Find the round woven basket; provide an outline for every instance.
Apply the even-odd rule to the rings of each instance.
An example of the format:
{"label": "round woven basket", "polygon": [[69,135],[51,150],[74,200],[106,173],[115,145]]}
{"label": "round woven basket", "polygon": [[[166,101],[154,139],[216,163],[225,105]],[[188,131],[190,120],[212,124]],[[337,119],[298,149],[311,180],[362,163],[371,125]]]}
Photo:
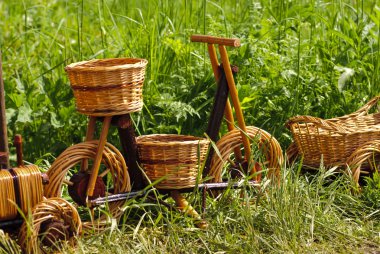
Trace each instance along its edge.
{"label": "round woven basket", "polygon": [[209,144],[209,140],[197,137],[181,135],[161,134],[154,134],[137,137],[137,143],[140,161],[142,165],[143,169],[150,181],[161,180],[155,186],[161,189],[178,189],[187,188],[195,186],[197,179],[199,170],[205,160]]}
{"label": "round woven basket", "polygon": [[87,115],[100,116],[109,116],[123,114],[140,111],[143,105],[142,96],[142,90],[146,66],[148,61],[144,59],[132,58],[113,58],[109,59],[98,59],[87,61],[73,63],[65,67],[76,101],[76,107],[79,112]]}

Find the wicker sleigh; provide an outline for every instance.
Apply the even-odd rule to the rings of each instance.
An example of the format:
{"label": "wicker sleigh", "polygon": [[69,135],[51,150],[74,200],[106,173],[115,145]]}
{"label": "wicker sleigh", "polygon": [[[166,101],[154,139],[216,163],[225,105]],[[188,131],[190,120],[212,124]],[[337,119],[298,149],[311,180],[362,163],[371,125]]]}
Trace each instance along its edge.
{"label": "wicker sleigh", "polygon": [[87,115],[98,116],[107,116],[118,115],[133,112],[140,111],[143,105],[142,96],[142,90],[147,60],[135,58],[113,58],[111,59],[98,59],[69,64],[65,69],[69,78],[76,102],[76,107],[79,112]]}
{"label": "wicker sleigh", "polygon": [[316,117],[308,116],[297,116],[289,119],[286,125],[290,130],[294,139],[294,143],[288,148],[289,154],[293,155],[298,154],[303,157],[303,164],[314,168],[318,168],[322,161],[324,166],[329,167],[345,165],[351,154],[359,147],[367,142],[374,140],[380,140],[380,113],[369,114],[369,110],[379,101],[380,96],[374,98],[356,112],[345,116],[324,120]]}
{"label": "wicker sleigh", "polygon": [[179,189],[193,187],[195,186],[200,168],[205,160],[209,144],[209,140],[191,136],[166,134],[155,134],[137,137],[137,144],[142,167],[150,181],[160,180],[155,186],[161,189]]}

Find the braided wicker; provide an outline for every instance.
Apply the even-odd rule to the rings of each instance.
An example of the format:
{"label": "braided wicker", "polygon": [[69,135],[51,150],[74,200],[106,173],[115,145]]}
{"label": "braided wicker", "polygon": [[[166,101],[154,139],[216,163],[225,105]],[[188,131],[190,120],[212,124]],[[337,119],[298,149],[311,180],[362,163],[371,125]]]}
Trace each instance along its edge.
{"label": "braided wicker", "polygon": [[81,233],[82,227],[81,221],[78,213],[76,209],[71,204],[64,200],[60,198],[49,198],[51,199],[46,199],[37,204],[32,210],[31,217],[30,215],[29,220],[25,221],[22,226],[19,233],[19,243],[25,253],[45,253],[39,248],[44,245],[40,243],[40,233],[41,224],[50,220],[54,220],[61,221],[68,227],[70,234],[70,239],[66,239],[72,243],[75,243],[75,238]]}
{"label": "braided wicker", "polygon": [[316,117],[308,116],[298,116],[288,119],[287,126],[292,133],[299,154],[303,156],[303,164],[310,167],[318,168],[322,161],[324,166],[331,167],[344,165],[349,156],[360,146],[365,143],[372,140],[380,139],[380,113],[368,114],[369,110],[377,103],[380,97],[375,97],[359,110],[349,115],[341,117],[325,120]]}
{"label": "braided wicker", "polygon": [[353,152],[349,157],[346,162],[347,166],[347,171],[350,170],[354,181],[357,183],[359,182],[359,178],[361,174],[367,174],[371,172],[370,171],[374,172],[377,168],[378,172],[379,170],[373,161],[379,161],[380,149],[380,140],[375,140],[366,143],[362,145]]}
{"label": "braided wicker", "polygon": [[29,165],[7,170],[0,170],[0,221],[15,219],[18,214],[18,207],[23,214],[28,213],[28,209],[34,206],[43,199],[43,190],[41,174],[39,169],[36,165]]}
{"label": "braided wicker", "polygon": [[[280,145],[276,139],[267,132],[259,128],[252,126],[246,126],[247,130],[246,134],[251,140],[253,146],[257,146],[258,149],[266,160],[261,164],[266,166],[269,169],[268,174],[269,177],[274,176],[279,176],[281,166],[284,162],[283,153]],[[235,148],[241,147],[242,141],[241,133],[239,129],[234,129],[226,134],[218,141],[216,145],[219,152],[214,154],[213,159],[212,157],[211,167],[209,175],[212,177],[210,181],[213,182],[223,182],[222,172],[224,167],[233,153]]]}
{"label": "braided wicker", "polygon": [[[45,187],[45,195],[48,197],[61,197],[62,193],[62,185],[69,170],[81,164],[83,160],[87,159],[92,160],[95,158],[98,146],[98,140],[94,140],[77,144],[66,149],[54,162],[49,170],[47,171],[50,181]],[[106,143],[102,157],[102,163],[108,171],[113,184],[113,194],[121,193],[130,191],[131,187],[127,168],[123,156],[113,145]],[[108,214],[103,213],[99,216],[90,221],[83,222],[83,227],[86,233],[90,230],[103,230],[110,225],[110,218],[119,219],[123,213],[121,207],[124,203],[124,200],[107,204]]]}
{"label": "braided wicker", "polygon": [[145,69],[147,64],[147,60],[134,58],[114,58],[110,59],[99,59],[69,64],[65,69],[68,75],[74,95],[76,99],[76,107],[79,112],[87,115],[100,116],[108,116],[124,114],[141,110],[143,105],[142,96],[142,89],[144,81]]}
{"label": "braided wicker", "polygon": [[157,188],[166,189],[178,189],[191,187],[195,186],[200,168],[204,161],[208,150],[209,141],[205,139],[191,136],[164,134],[154,134],[137,137],[137,144],[139,153],[139,157],[143,168],[148,178],[152,181],[163,179],[156,186]]}

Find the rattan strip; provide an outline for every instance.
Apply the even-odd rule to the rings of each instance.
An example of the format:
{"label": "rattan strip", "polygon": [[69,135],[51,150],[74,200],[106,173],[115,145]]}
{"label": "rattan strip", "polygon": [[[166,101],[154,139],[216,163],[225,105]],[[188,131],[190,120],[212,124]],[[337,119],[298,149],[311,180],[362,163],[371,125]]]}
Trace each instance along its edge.
{"label": "rattan strip", "polygon": [[81,113],[89,115],[98,116],[109,116],[123,114],[140,111],[143,108],[142,93],[143,80],[142,82],[127,86],[116,89],[106,89],[94,91],[92,90],[79,90],[77,89],[73,90],[74,95],[76,99],[76,109]]}
{"label": "rattan strip", "polygon": [[71,238],[69,241],[74,242],[76,237],[80,235],[82,230],[82,224],[78,213],[74,206],[65,200],[55,197],[56,198],[45,199],[36,205],[32,210],[31,216],[24,222],[20,230],[19,235],[19,241],[20,245],[25,253],[44,253],[40,248],[41,244],[39,239],[41,224],[47,221],[52,220],[57,220],[62,222],[69,227],[70,234]]}
{"label": "rattan strip", "polygon": [[298,155],[298,150],[296,145],[293,141],[286,150],[286,155],[287,163],[290,165],[296,160],[299,154]]}
{"label": "rattan strip", "polygon": [[134,58],[115,58],[111,59],[99,59],[70,64],[65,69],[69,77],[76,101],[76,107],[79,112],[84,114],[96,116],[109,116],[122,114],[139,111],[141,110],[143,105],[142,96],[142,89],[144,81],[147,60]]}
{"label": "rattan strip", "polygon": [[156,186],[157,188],[164,189],[178,189],[187,188],[195,186],[199,173],[200,168],[205,160],[209,145],[209,141],[206,139],[190,136],[165,134],[155,134],[137,137],[137,144],[143,170],[151,182],[161,179],[161,180]]}
{"label": "rattan strip", "polygon": [[29,165],[24,168],[14,168],[19,180],[20,191],[21,208],[24,213],[28,211],[28,207],[29,208],[33,207],[41,201],[43,196],[43,189],[41,173],[39,169],[36,165]]}
{"label": "rattan strip", "polygon": [[[379,155],[380,153],[380,140],[373,140],[362,145],[353,152],[349,157],[346,162],[347,168],[347,172],[351,172],[353,180],[357,183],[359,183],[359,179],[362,172],[364,171],[362,170],[366,171],[369,169],[364,169],[362,168],[363,164],[374,159],[375,155]],[[369,170],[375,170],[376,167],[373,168]],[[366,164],[371,165],[371,162]]]}
{"label": "rattan strip", "polygon": [[[42,200],[43,194],[43,189],[42,182],[41,173],[38,167],[34,165],[29,165],[22,167],[13,169],[16,179],[12,175],[9,171],[5,170],[0,170],[0,186],[1,190],[0,195],[0,220],[10,220],[16,218],[18,214],[17,207],[18,205],[22,213],[26,214],[28,210]],[[18,186],[15,185],[15,181],[18,181]],[[19,200],[19,204],[17,204],[16,200]],[[19,190],[15,190],[16,187]]]}
{"label": "rattan strip", "polygon": [[376,105],[380,98],[379,96],[374,98],[357,111],[349,115],[341,117],[325,120],[309,116],[297,116],[289,119],[287,126],[291,131],[298,151],[303,157],[303,162],[305,165],[317,168],[321,165],[321,160],[326,167],[343,166],[347,159],[360,145],[373,140],[380,139],[380,113],[369,114],[369,110]]}
{"label": "rattan strip", "polygon": [[[67,175],[68,171],[76,166],[80,166],[83,159],[95,159],[98,146],[98,140],[94,140],[77,144],[68,148],[60,155],[58,157],[47,172],[50,180],[49,184],[45,185],[45,195],[48,197],[61,197],[62,193],[62,185]],[[114,187],[113,195],[114,194],[131,191],[130,181],[126,164],[122,155],[117,148],[107,142],[102,155],[102,163],[106,168],[110,170]],[[109,215],[103,214],[92,221],[83,222],[83,227],[86,232],[90,232],[92,230],[103,230],[110,225],[110,218],[119,219],[123,213],[120,207],[124,204],[124,201],[114,202],[108,204],[107,208],[109,211]]]}
{"label": "rattan strip", "polygon": [[[279,176],[281,167],[284,161],[283,154],[281,147],[277,140],[271,135],[267,132],[259,128],[252,126],[247,126],[247,130],[246,134],[251,140],[252,146],[257,146],[260,151],[262,151],[263,155],[268,163],[265,166],[269,169],[268,176]],[[242,139],[240,130],[235,129],[229,132],[225,135],[217,142],[216,147],[219,152],[215,153],[212,159],[210,173],[208,175],[212,177],[210,181],[213,182],[222,182],[222,172],[225,165],[230,157],[233,153],[235,148],[240,148],[242,144]]]}
{"label": "rattan strip", "polygon": [[339,117],[333,118],[327,120],[335,122],[336,121],[346,121],[344,120],[355,118],[360,116],[364,116],[368,115],[369,111],[376,105],[380,99],[380,96],[376,96],[369,101],[363,106],[356,111],[350,114]]}
{"label": "rattan strip", "polygon": [[5,170],[0,170],[0,189],[1,187],[0,196],[0,221],[14,219],[17,215],[17,210],[15,200],[16,200],[14,186],[13,182],[13,178],[9,171]]}

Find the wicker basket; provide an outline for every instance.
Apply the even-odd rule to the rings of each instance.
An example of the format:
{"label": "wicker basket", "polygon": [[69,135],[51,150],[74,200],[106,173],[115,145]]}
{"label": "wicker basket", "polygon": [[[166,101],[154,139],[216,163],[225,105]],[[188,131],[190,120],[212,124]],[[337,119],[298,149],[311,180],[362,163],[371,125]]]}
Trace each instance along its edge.
{"label": "wicker basket", "polygon": [[87,115],[100,116],[109,116],[122,114],[139,111],[141,110],[143,105],[142,96],[142,90],[147,60],[134,58],[115,58],[111,59],[99,59],[69,64],[65,69],[68,75],[74,95],[76,99],[76,107],[79,112]]}
{"label": "wicker basket", "polygon": [[323,165],[328,167],[344,165],[351,154],[360,146],[369,141],[380,139],[380,113],[368,114],[369,110],[377,103],[380,97],[375,97],[359,110],[349,115],[341,117],[325,120],[316,117],[308,116],[297,116],[288,120],[287,125],[293,136],[295,145],[299,154],[303,157],[303,164],[312,167],[318,168],[323,160]]}
{"label": "wicker basket", "polygon": [[164,189],[178,189],[187,188],[195,186],[197,180],[199,169],[205,160],[209,144],[209,140],[191,136],[164,134],[154,134],[137,137],[137,144],[139,153],[140,161],[145,172],[150,181],[154,181],[162,179],[156,186],[157,188]]}

